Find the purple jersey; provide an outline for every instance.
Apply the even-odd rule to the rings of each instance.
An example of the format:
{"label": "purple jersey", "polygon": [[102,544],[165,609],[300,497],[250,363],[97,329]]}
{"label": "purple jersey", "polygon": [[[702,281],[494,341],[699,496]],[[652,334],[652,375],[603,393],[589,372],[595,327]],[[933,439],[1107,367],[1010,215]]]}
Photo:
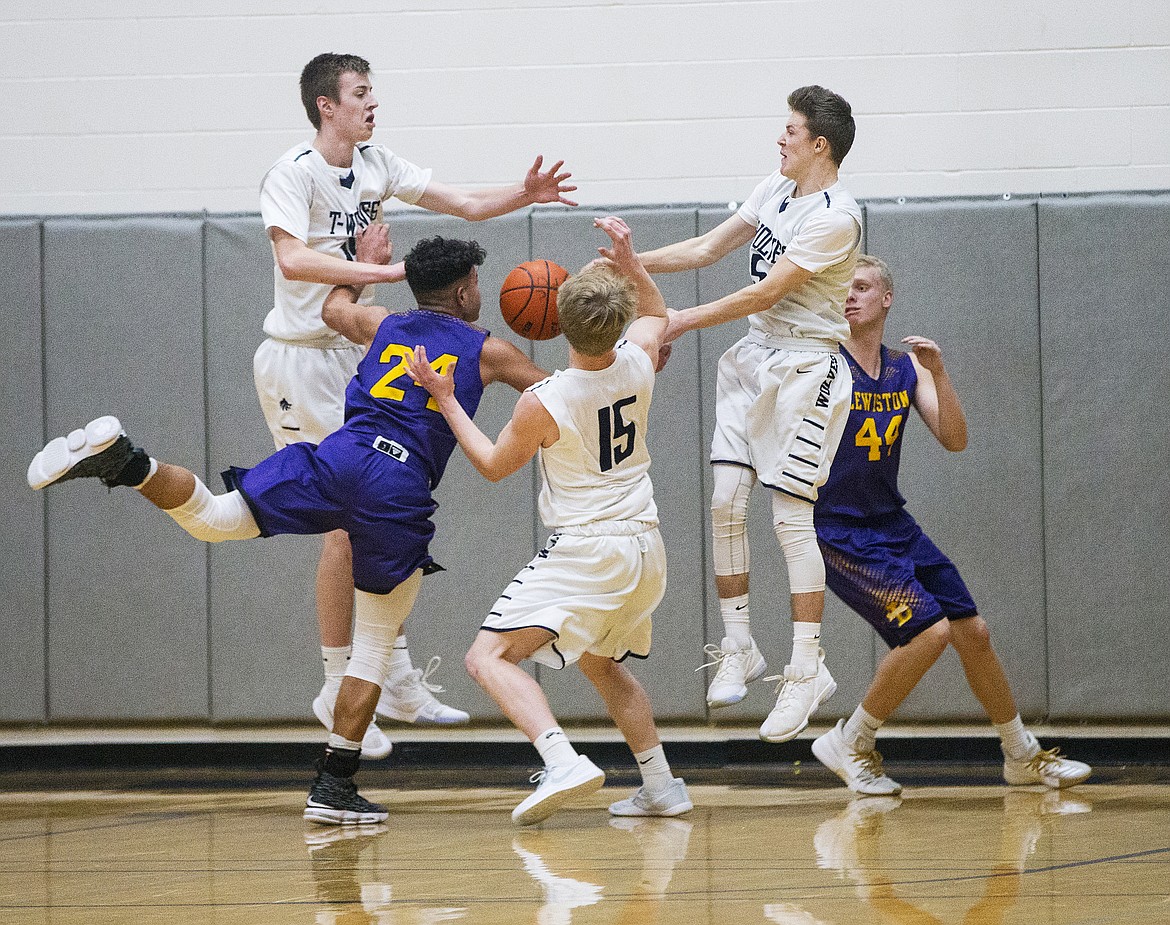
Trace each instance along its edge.
{"label": "purple jersey", "polygon": [[429,361],[439,372],[454,374],[456,399],[473,416],[483,392],[479,358],[488,333],[444,313],[415,310],[386,317],[346,391],[346,423],[318,445],[306,442],[288,445],[249,470],[232,469],[223,474],[229,489],[238,489],[247,502],[264,536],[283,534],[317,534],[340,529],[348,532],[353,556],[353,581],[359,590],[377,594],[388,593],[417,569],[433,566],[427,547],[434,533],[432,495],[457,441],[428,392],[406,374],[406,358],[419,343],[427,348]]}
{"label": "purple jersey", "polygon": [[903,432],[915,394],[918,378],[909,354],[890,350],[883,345],[881,349],[881,370],[876,380],[868,375],[848,352],[842,349],[853,376],[853,395],[847,425],[837,450],[827,482],[821,487],[815,509],[816,524],[876,519],[901,510],[906,505],[897,483]]}
{"label": "purple jersey", "polygon": [[448,314],[419,309],[388,316],[381,324],[346,391],[346,415],[343,429],[363,436],[386,437],[387,445],[403,461],[423,467],[432,488],[437,487],[457,441],[429,393],[407,375],[407,361],[417,344],[425,347],[431,366],[441,374],[454,376],[456,398],[470,417],[474,417],[484,389],[480,371],[480,354],[488,333]]}

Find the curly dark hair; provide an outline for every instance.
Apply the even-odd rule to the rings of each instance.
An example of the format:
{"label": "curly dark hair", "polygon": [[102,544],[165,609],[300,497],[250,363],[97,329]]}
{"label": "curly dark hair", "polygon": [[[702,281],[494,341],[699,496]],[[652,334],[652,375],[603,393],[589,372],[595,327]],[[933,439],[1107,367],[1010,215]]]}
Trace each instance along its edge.
{"label": "curly dark hair", "polygon": [[439,235],[432,238],[420,240],[407,255],[404,261],[406,280],[415,298],[420,300],[425,296],[445,289],[452,284],[467,277],[473,267],[481,266],[486,258],[486,251],[475,241],[445,239]]}
{"label": "curly dark hair", "polygon": [[811,85],[796,89],[786,98],[789,108],[805,117],[808,130],[813,139],[822,135],[829,143],[831,156],[836,165],[840,165],[852,146],[855,135],[855,125],[850,105],[842,96],[817,85]]}
{"label": "curly dark hair", "polygon": [[320,130],[321,120],[316,100],[323,95],[334,102],[339,102],[339,84],[341,73],[352,72],[365,77],[370,71],[369,62],[357,55],[328,53],[323,53],[316,56],[303,68],[300,79],[300,89],[302,101],[308,117],[314,128]]}

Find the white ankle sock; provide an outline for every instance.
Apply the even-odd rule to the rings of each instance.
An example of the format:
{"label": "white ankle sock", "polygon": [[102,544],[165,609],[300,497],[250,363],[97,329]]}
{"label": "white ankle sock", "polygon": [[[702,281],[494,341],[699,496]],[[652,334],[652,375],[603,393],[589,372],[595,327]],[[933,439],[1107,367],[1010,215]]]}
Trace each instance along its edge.
{"label": "white ankle sock", "polygon": [[360,751],[362,746],[360,741],[356,742],[350,741],[339,735],[331,732],[327,743],[329,748],[337,749],[354,750]]}
{"label": "white ankle sock", "polygon": [[818,670],[821,623],[793,622],[793,646],[791,664],[805,677],[815,675]]}
{"label": "white ankle sock", "polygon": [[883,722],[869,714],[862,706],[858,706],[854,712],[845,723],[843,731],[843,739],[854,751],[865,752],[873,751],[876,744],[875,737]]}
{"label": "white ankle sock", "polygon": [[573,764],[579,756],[575,749],[561,728],[557,726],[549,729],[538,735],[533,743],[543,759],[546,768],[554,768]]}
{"label": "white ankle sock", "polygon": [[335,695],[347,668],[351,654],[351,646],[331,647],[322,646],[321,650],[326,688]]}
{"label": "white ankle sock", "polygon": [[1024,726],[1021,718],[1018,714],[1006,724],[995,724],[995,728],[1000,736],[1005,754],[1013,761],[1024,761],[1033,757],[1039,750],[1039,746],[1034,737],[1030,735]]}
{"label": "white ankle sock", "polygon": [[720,612],[724,626],[724,635],[732,640],[740,647],[750,647],[751,641],[749,609],[749,594],[745,594],[729,598],[719,598]]}
{"label": "white ankle sock", "polygon": [[634,755],[641,773],[644,787],[647,793],[659,793],[673,782],[673,774],[664,752],[663,745],[659,745]]}

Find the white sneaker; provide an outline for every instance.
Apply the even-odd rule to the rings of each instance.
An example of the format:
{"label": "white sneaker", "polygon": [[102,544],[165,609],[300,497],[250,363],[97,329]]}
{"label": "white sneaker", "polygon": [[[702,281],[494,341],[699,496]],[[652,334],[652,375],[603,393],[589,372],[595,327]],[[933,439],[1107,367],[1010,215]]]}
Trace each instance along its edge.
{"label": "white sneaker", "polygon": [[703,650],[712,660],[701,666],[698,670],[714,665],[718,666],[715,676],[708,688],[706,696],[708,705],[713,708],[721,708],[741,702],[747,694],[746,684],[761,676],[766,669],[766,664],[753,638],[747,648],[742,647],[729,637],[724,637],[719,647],[709,643]]}
{"label": "white sneaker", "polygon": [[[73,430],[68,435],[50,440],[35,456],[27,469],[27,481],[30,487],[39,490],[52,483],[79,477],[94,477],[105,478],[115,474],[128,459],[128,453],[132,448],[127,440],[115,447],[118,438],[124,435],[120,422],[115,416],[102,416],[88,423],[85,427]],[[113,450],[108,459],[102,455],[108,450]]]}
{"label": "white sneaker", "polygon": [[[392,750],[391,742],[374,721],[371,721],[362,739],[362,757],[374,760],[385,758]],[[313,702],[313,713],[328,731],[332,731],[333,721],[333,711],[338,691],[329,692],[327,683]]]}
{"label": "white sneaker", "polygon": [[[1028,759],[1020,761],[1013,760],[1005,754],[1003,773],[1007,784],[1015,786],[1019,785],[1040,784],[1052,788],[1065,788],[1081,783],[1091,775],[1092,769],[1088,764],[1062,757],[1058,748],[1038,750],[1036,754]],[[1028,732],[1029,739],[1039,749],[1039,744],[1034,735]]]}
{"label": "white sneaker", "polygon": [[760,739],[772,742],[784,742],[793,738],[806,728],[811,717],[818,707],[831,697],[838,687],[825,665],[825,652],[818,649],[818,669],[816,674],[806,677],[799,675],[792,665],[786,666],[782,675],[769,677],[763,680],[778,680],[776,705],[765,720],[760,729]]}
{"label": "white sneaker", "polygon": [[871,796],[889,796],[901,793],[902,786],[884,774],[881,754],[876,750],[861,752],[853,750],[843,738],[844,720],[839,720],[833,728],[813,741],[811,748],[814,755],[820,762],[842,779],[853,792]]}
{"label": "white sneaker", "polygon": [[438,656],[432,656],[426,670],[414,668],[395,684],[384,687],[377,703],[376,713],[388,719],[411,723],[442,725],[453,725],[469,723],[470,713],[444,705],[433,694],[445,691],[442,686],[428,681],[431,675],[439,666],[442,659]]}
{"label": "white sneaker", "polygon": [[674,778],[671,784],[658,793],[648,795],[643,785],[629,798],[610,804],[609,812],[612,816],[627,817],[644,817],[648,816],[665,817],[677,816],[692,810],[693,806],[682,778]]}
{"label": "white sneaker", "polygon": [[764,905],[764,916],[777,925],[829,925],[823,920],[818,918],[795,903],[770,903]]}
{"label": "white sneaker", "polygon": [[601,788],[605,780],[605,774],[586,755],[579,755],[575,763],[554,769],[545,769],[532,776],[532,781],[538,783],[538,788],[512,811],[512,821],[519,825],[531,825],[546,819],[575,797],[588,795]]}
{"label": "white sneaker", "polygon": [[814,833],[814,847],[818,869],[837,871],[842,880],[847,877],[857,885],[858,894],[863,900],[868,898],[870,878],[861,856],[862,848],[868,857],[876,852],[882,817],[900,806],[902,802],[901,797],[875,797],[862,800],[853,800],[838,814],[821,822]]}

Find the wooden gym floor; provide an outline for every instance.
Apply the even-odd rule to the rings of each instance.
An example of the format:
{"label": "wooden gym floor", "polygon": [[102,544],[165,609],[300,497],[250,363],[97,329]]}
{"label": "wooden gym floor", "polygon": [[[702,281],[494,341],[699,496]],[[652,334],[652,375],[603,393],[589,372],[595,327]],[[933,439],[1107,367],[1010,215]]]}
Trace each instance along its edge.
{"label": "wooden gym floor", "polygon": [[607,923],[683,925],[864,925],[868,923],[1086,925],[1170,923],[1170,787],[1163,774],[1103,774],[1101,782],[1058,792],[981,782],[956,786],[908,786],[903,798],[857,798],[827,775],[787,786],[718,783],[718,773],[700,774],[690,788],[696,809],[679,819],[610,819],[604,807],[631,789],[621,780],[531,830],[513,827],[508,813],[527,791],[519,770],[514,787],[394,789],[367,783],[366,794],[390,805],[388,825],[342,829],[308,825],[299,816],[306,787],[284,783],[264,789],[172,785],[163,790],[122,789],[115,780],[97,789],[18,789],[0,802],[0,922],[27,925],[303,923],[310,925],[414,925],[445,922],[556,925]]}

